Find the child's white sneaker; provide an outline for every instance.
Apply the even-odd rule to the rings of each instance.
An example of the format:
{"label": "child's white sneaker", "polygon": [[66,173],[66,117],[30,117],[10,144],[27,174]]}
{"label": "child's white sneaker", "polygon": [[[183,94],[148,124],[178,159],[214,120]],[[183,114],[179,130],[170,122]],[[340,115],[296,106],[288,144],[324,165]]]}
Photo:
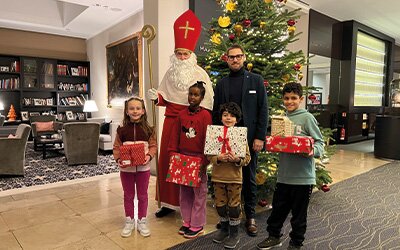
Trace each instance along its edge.
{"label": "child's white sneaker", "polygon": [[137,229],[141,235],[145,237],[150,236],[150,231],[148,227],[147,226],[147,220],[145,217],[140,220],[141,219],[138,219],[137,224]]}
{"label": "child's white sneaker", "polygon": [[121,232],[121,236],[125,238],[126,237],[127,237],[131,236],[133,229],[134,231],[135,225],[135,219],[131,219],[130,217],[126,217],[126,220],[125,225],[122,231]]}

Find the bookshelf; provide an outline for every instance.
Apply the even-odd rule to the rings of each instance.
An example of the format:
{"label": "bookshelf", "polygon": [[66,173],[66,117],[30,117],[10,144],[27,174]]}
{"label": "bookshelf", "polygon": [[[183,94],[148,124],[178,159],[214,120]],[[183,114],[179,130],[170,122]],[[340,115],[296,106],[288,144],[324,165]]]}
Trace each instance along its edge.
{"label": "bookshelf", "polygon": [[[85,120],[83,109],[84,101],[90,98],[90,76],[89,72],[90,66],[89,62],[83,61],[74,61],[32,57],[0,55],[0,102],[3,102],[5,108],[4,112],[8,112],[10,105],[13,104],[16,110],[18,119],[27,119],[26,112],[28,116],[49,114],[56,115],[58,120],[64,122],[76,120]],[[67,119],[66,113],[70,114]],[[23,118],[21,112],[25,113]]]}

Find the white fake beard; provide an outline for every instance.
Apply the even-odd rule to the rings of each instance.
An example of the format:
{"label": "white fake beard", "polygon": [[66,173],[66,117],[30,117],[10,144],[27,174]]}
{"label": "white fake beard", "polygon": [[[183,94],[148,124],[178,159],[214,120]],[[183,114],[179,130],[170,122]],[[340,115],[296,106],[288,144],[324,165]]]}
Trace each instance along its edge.
{"label": "white fake beard", "polygon": [[174,83],[177,88],[181,90],[188,90],[191,85],[194,84],[193,80],[193,76],[195,71],[195,67],[197,64],[197,59],[196,54],[192,53],[189,59],[183,60],[178,59],[174,54],[170,56],[171,67],[168,70],[168,80],[173,83]]}

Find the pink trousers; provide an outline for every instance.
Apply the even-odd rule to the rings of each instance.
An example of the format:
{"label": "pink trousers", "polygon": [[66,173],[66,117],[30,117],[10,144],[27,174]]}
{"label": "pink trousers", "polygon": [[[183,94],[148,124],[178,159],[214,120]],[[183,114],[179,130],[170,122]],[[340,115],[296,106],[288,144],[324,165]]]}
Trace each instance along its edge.
{"label": "pink trousers", "polygon": [[125,216],[134,219],[134,206],[135,190],[137,191],[138,209],[138,219],[142,219],[142,218],[146,217],[147,213],[148,203],[148,190],[150,175],[150,171],[138,172],[122,172],[121,170],[120,175],[121,181],[124,193],[124,202]]}

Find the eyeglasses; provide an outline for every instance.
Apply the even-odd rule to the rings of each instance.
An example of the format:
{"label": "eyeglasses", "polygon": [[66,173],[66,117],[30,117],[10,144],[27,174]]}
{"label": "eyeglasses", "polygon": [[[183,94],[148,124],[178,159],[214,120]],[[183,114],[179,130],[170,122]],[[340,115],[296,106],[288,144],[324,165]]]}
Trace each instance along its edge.
{"label": "eyeglasses", "polygon": [[244,55],[245,54],[238,54],[236,55],[228,55],[227,58],[228,56],[228,60],[232,61],[236,58],[238,60],[242,59]]}

